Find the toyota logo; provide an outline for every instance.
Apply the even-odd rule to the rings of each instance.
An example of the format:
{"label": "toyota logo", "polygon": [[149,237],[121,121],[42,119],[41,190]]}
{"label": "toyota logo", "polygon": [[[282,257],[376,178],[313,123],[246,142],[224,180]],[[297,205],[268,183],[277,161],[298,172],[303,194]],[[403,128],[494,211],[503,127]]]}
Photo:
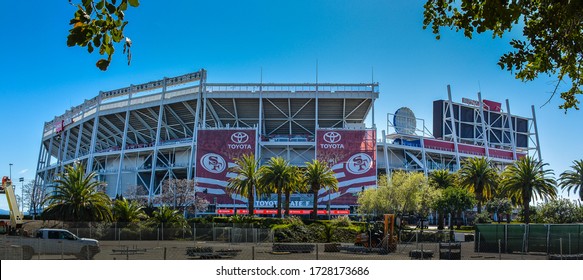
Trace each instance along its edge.
{"label": "toyota logo", "polygon": [[371,169],[372,167],[372,159],[368,154],[362,153],[358,153],[349,158],[349,159],[346,164],[346,167],[347,171],[353,174],[361,174],[365,173]]}
{"label": "toyota logo", "polygon": [[224,171],[226,167],[226,162],[223,157],[217,154],[213,153],[208,153],[201,157],[200,162],[201,166],[206,170],[209,172],[218,174]]}
{"label": "toyota logo", "polygon": [[236,132],[231,135],[231,140],[235,143],[239,144],[246,143],[249,139],[249,135],[243,132]]}
{"label": "toyota logo", "polygon": [[341,136],[340,133],[336,132],[328,132],[323,135],[323,140],[328,143],[336,143],[340,141],[341,140]]}

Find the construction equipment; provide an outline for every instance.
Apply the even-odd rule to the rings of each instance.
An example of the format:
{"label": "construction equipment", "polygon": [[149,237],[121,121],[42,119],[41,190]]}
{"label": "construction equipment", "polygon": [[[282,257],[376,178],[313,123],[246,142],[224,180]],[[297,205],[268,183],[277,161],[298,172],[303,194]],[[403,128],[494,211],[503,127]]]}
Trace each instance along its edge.
{"label": "construction equipment", "polygon": [[356,236],[355,246],[358,246],[366,248],[370,251],[376,251],[372,249],[378,249],[382,253],[387,253],[396,251],[397,240],[398,242],[397,236],[394,231],[395,227],[395,214],[385,214],[382,221],[378,221],[369,225],[368,233],[362,233]]}
{"label": "construction equipment", "polygon": [[5,193],[6,195],[9,208],[10,212],[10,223],[7,225],[5,225],[5,232],[11,234],[15,234],[21,229],[23,222],[23,215],[18,206],[18,204],[14,190],[11,179],[7,176],[2,177],[2,185],[0,189],[0,193]]}

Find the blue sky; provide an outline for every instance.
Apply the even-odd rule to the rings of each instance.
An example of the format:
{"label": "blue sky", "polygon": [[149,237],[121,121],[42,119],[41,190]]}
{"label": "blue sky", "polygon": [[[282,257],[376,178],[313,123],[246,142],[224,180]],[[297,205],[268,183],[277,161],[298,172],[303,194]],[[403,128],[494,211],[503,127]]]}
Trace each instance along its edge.
{"label": "blue sky", "polygon": [[[501,70],[496,63],[501,55],[510,50],[509,40],[520,37],[521,30],[517,29],[501,39],[492,39],[490,34],[479,35],[470,41],[455,31],[443,30],[441,40],[436,40],[431,31],[422,29],[422,14],[424,1],[339,0],[317,1],[304,0],[288,1],[141,1],[141,7],[126,12],[126,18],[130,21],[125,34],[133,40],[131,67],[127,65],[120,46],[108,71],[103,73],[94,66],[99,57],[80,48],[67,48],[68,21],[76,10],[65,0],[55,1],[7,1],[0,12],[2,68],[0,78],[0,96],[3,106],[0,126],[4,132],[0,140],[0,174],[9,175],[9,163],[13,163],[12,176],[16,182],[20,176],[28,181],[34,179],[43,125],[69,108],[97,95],[100,90],[108,90],[195,71],[201,68],[208,69],[208,82],[259,82],[263,68],[263,82],[315,82],[317,60],[319,82],[370,82],[374,71],[374,81],[380,83],[380,97],[376,102],[375,119],[378,129],[386,129],[387,113],[394,113],[399,107],[410,107],[419,118],[432,122],[432,100],[447,98],[446,86],[450,83],[454,100],[460,102],[462,97],[477,99],[477,92],[481,90],[483,98],[501,102],[509,98],[513,114],[531,116],[531,105],[535,105],[543,159],[558,175],[570,166],[574,160],[583,158],[582,130],[579,125],[583,112],[572,110],[566,114],[557,108],[562,102],[557,96],[544,106],[554,86],[554,77],[541,77],[535,81],[526,83],[516,80],[509,72]],[[6,208],[6,201],[1,199],[0,208]]]}

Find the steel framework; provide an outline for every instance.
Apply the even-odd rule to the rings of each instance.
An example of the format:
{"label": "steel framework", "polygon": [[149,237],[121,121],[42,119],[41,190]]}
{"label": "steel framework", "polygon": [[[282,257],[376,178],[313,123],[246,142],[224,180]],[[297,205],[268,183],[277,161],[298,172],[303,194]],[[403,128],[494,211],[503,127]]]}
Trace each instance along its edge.
{"label": "steel framework", "polygon": [[[293,164],[301,166],[315,158],[315,131],[320,128],[364,129],[366,116],[374,109],[374,102],[380,96],[378,83],[348,83],[344,84],[318,83],[289,84],[279,83],[207,83],[207,72],[203,69],[196,72],[100,93],[95,97],[45,123],[38,158],[35,186],[46,190],[52,188],[54,180],[65,166],[79,160],[86,165],[88,172],[96,171],[99,180],[107,183],[106,191],[109,196],[125,195],[130,192],[152,198],[160,193],[162,182],[167,179],[195,179],[196,162],[197,130],[203,128],[255,128],[257,132],[257,156],[263,164],[274,156],[282,156]],[[390,174],[394,170],[420,171],[426,174],[432,170],[445,168],[454,171],[459,169],[461,160],[468,157],[485,156],[499,166],[504,166],[529,153],[540,156],[534,106],[531,118],[511,115],[508,99],[505,112],[486,107],[479,93],[477,106],[453,102],[448,86],[448,100],[434,101],[434,113],[439,112],[437,127],[440,135],[435,137],[436,124],[434,119],[433,133],[426,127],[424,119],[416,119],[417,126],[410,135],[397,132],[391,114],[387,115],[387,130],[382,130],[382,137],[377,143],[377,169]],[[377,128],[373,118],[372,128]],[[461,118],[462,112],[468,116]]]}
{"label": "steel framework", "polygon": [[131,191],[147,195],[149,199],[160,193],[162,181],[175,178],[194,179],[195,173],[196,131],[201,128],[257,127],[258,157],[263,163],[273,156],[282,156],[295,165],[303,165],[315,157],[315,144],[314,137],[316,128],[364,128],[364,121],[379,95],[377,83],[359,84],[306,83],[302,84],[246,83],[206,83],[207,72],[203,69],[193,73],[100,93],[95,97],[69,110],[45,124],[39,153],[35,185],[44,189],[50,188],[54,179],[64,166],[79,160],[88,166],[88,172],[96,171],[100,180],[107,183],[106,191],[111,197]]}

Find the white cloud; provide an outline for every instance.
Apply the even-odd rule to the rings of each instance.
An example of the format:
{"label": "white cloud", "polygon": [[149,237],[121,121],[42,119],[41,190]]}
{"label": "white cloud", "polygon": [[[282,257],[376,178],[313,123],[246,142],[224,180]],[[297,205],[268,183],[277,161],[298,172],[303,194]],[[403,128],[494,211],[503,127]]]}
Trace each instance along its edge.
{"label": "white cloud", "polygon": [[28,172],[30,170],[28,169],[24,169],[20,171],[19,174],[24,174]]}

